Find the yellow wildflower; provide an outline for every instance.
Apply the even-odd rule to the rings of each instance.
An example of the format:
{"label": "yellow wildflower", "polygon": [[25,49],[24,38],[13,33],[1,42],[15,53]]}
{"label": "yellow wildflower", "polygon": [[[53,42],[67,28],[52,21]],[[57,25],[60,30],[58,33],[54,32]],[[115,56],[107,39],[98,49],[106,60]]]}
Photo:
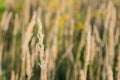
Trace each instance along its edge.
{"label": "yellow wildflower", "polygon": [[99,12],[98,14],[98,10],[97,9],[94,13],[93,11],[92,17],[94,17],[98,16]]}
{"label": "yellow wildflower", "polygon": [[84,24],[81,22],[79,22],[75,24],[75,29],[79,30],[83,30],[84,28]]}

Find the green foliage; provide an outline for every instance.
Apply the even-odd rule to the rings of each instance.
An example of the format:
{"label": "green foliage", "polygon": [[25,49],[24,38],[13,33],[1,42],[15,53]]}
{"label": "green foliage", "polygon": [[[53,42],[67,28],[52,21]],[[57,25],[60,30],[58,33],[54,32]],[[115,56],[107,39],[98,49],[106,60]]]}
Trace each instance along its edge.
{"label": "green foliage", "polygon": [[5,10],[5,0],[0,0],[0,21],[1,19],[3,14]]}

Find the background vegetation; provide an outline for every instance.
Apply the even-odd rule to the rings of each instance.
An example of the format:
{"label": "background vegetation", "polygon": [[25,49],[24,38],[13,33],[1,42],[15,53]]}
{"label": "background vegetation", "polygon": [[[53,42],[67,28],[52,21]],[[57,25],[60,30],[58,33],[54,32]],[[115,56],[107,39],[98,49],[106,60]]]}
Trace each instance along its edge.
{"label": "background vegetation", "polygon": [[0,80],[120,80],[120,0],[0,0]]}

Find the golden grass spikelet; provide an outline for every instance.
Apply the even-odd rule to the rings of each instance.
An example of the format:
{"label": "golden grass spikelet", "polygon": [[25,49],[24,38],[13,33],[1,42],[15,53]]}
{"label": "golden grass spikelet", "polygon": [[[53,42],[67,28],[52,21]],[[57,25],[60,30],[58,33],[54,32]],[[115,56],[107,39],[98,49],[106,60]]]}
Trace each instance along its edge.
{"label": "golden grass spikelet", "polygon": [[48,73],[47,75],[48,71],[48,67],[47,69],[48,65],[47,67],[48,61],[48,55],[49,57],[48,49],[46,49],[45,54],[45,62],[44,66],[41,67],[41,80],[49,80],[47,79],[48,77]]}
{"label": "golden grass spikelet", "polygon": [[111,18],[109,32],[109,37],[108,48],[109,58],[109,62],[111,66],[113,66],[114,58],[114,44],[115,46],[114,41],[114,31],[116,24],[116,10],[112,3],[111,2],[111,6],[110,11],[112,7],[112,9]]}
{"label": "golden grass spikelet", "polygon": [[91,44],[91,27],[90,23],[91,15],[91,8],[89,7],[87,11],[86,21],[85,26],[86,31],[85,29],[87,37],[86,38],[86,50],[85,63],[84,72],[85,70],[85,80],[87,77],[87,68],[89,64],[90,60],[90,56]]}
{"label": "golden grass spikelet", "polygon": [[44,47],[43,40],[44,36],[42,32],[42,24],[39,18],[37,19],[38,29],[38,33],[37,37],[38,39],[37,48],[40,48],[38,49],[40,53],[40,62],[41,72],[40,79],[43,80],[47,80],[47,71],[49,70],[47,70],[48,56],[48,51],[47,49],[45,53],[44,51]]}
{"label": "golden grass spikelet", "polygon": [[[86,65],[90,64],[89,63],[90,57],[91,43],[91,31],[88,31],[87,34],[87,41],[86,54]],[[89,27],[90,27],[90,26],[89,25]]]}
{"label": "golden grass spikelet", "polygon": [[85,78],[87,78],[87,69],[90,62],[90,56],[91,44],[91,31],[88,31],[87,34],[87,39],[86,50],[85,63],[85,68],[84,66],[85,74]]}
{"label": "golden grass spikelet", "polygon": [[38,40],[37,48],[39,49],[40,55],[39,53],[41,64],[40,62],[41,65],[45,63],[44,60],[44,49],[43,40],[44,36],[42,32],[42,24],[39,18],[37,20],[38,28],[38,32],[37,36]]}
{"label": "golden grass spikelet", "polygon": [[[36,16],[37,18],[36,13],[35,11],[32,17],[31,22],[29,24],[24,36],[25,38],[23,41],[22,48],[22,52],[21,57],[22,55],[21,59],[22,57],[22,62],[21,69],[20,80],[22,80],[24,78],[25,74],[25,69],[26,67],[26,71],[27,75],[29,78],[30,80],[31,74],[31,68],[30,59],[30,55],[28,47],[29,42],[31,39],[32,35],[32,31],[34,26],[36,22]],[[24,66],[26,65],[27,67]],[[25,64],[26,62],[27,64]],[[27,68],[28,67],[30,68]]]}

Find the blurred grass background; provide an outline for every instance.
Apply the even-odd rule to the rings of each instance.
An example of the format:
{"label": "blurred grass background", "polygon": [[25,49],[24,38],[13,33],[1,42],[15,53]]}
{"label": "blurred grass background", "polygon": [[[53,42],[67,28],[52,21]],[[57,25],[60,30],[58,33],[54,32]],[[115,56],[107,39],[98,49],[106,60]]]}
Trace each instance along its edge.
{"label": "blurred grass background", "polygon": [[0,0],[0,21],[1,19],[3,14],[5,10],[5,0]]}
{"label": "blurred grass background", "polygon": [[[120,0],[0,0],[0,80],[120,80]],[[37,19],[40,19],[42,24],[42,32],[40,28],[41,24],[37,22]],[[42,63],[45,63],[45,66],[42,66]],[[44,34],[44,39],[43,37]]]}

